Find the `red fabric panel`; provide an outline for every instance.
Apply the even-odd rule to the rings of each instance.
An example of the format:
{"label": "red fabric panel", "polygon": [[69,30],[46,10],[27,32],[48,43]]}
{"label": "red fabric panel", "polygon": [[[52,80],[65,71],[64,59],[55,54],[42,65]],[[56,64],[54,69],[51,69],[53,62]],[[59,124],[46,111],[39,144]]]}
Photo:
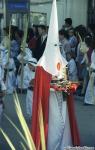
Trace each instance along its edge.
{"label": "red fabric panel", "polygon": [[71,94],[67,96],[67,104],[69,116],[70,125],[71,131],[72,140],[73,146],[80,146],[80,137],[78,128],[75,114],[74,103],[74,98],[72,92]]}
{"label": "red fabric panel", "polygon": [[47,142],[48,126],[48,122],[49,106],[49,100],[50,88],[50,84],[52,77],[50,74],[45,71],[44,70],[43,68],[38,66],[36,69],[35,81],[34,86],[33,104],[32,119],[32,126],[31,133],[37,150],[41,150],[40,143],[40,136],[39,125],[38,114],[38,110],[40,102],[41,100],[43,115],[44,123],[45,135],[45,139]]}

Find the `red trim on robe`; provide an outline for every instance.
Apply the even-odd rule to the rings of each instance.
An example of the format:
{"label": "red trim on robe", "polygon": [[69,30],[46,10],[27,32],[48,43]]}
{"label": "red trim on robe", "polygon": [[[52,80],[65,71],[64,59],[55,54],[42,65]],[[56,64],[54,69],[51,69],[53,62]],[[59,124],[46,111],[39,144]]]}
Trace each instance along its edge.
{"label": "red trim on robe", "polygon": [[67,96],[67,103],[69,118],[71,131],[72,141],[73,146],[80,146],[80,137],[78,128],[75,114],[74,103],[74,97],[72,93],[69,93],[71,94]]}
{"label": "red trim on robe", "polygon": [[48,124],[49,108],[49,102],[50,88],[50,84],[52,77],[52,75],[45,71],[42,67],[38,66],[36,69],[35,79],[34,88],[33,100],[32,117],[32,127],[31,132],[35,145],[37,150],[41,150],[41,144],[40,133],[39,126],[38,113],[40,101],[41,101],[43,114],[44,125],[45,135],[45,140],[47,143],[48,131]]}

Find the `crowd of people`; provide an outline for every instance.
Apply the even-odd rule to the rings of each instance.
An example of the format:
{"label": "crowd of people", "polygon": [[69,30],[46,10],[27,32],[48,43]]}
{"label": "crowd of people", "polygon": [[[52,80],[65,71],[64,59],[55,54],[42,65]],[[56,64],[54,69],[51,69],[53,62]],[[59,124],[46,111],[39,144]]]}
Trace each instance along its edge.
{"label": "crowd of people", "polygon": [[65,24],[59,32],[59,39],[61,43],[61,52],[62,56],[66,58],[68,62],[68,79],[71,81],[79,81],[80,85],[78,89],[76,94],[80,96],[84,96],[84,105],[95,105],[95,84],[95,35],[94,28],[92,28],[92,25],[89,25],[89,27],[86,27],[82,25],[76,26],[78,27],[73,28],[72,23],[72,19],[70,18],[66,18],[65,20]]}
{"label": "crowd of people", "polygon": [[[14,91],[17,90],[17,92],[24,92],[24,94],[27,90],[26,102],[26,106],[27,114],[31,117],[32,112],[31,107],[33,92],[33,85],[35,73],[35,70],[37,62],[41,57],[42,56],[45,49],[48,33],[48,27],[44,25],[33,25],[33,27],[28,29],[26,43],[25,42],[23,45],[24,32],[17,27],[15,26],[11,26],[11,28],[7,27],[3,29],[4,31],[4,37],[0,44],[0,98],[0,107],[2,106],[3,108],[3,98],[5,94],[13,94]],[[72,24],[72,19],[70,18],[66,18],[65,23],[59,31],[59,41],[60,51],[63,57],[68,61],[67,70],[68,74],[67,76],[68,80],[75,82],[78,81],[80,82],[80,85],[76,94],[80,96],[84,96],[84,104],[95,104],[95,100],[94,96],[95,92],[94,86],[95,88],[95,39],[93,30],[90,27],[88,28],[82,25],[80,25],[74,28]],[[25,44],[25,50],[24,48],[24,44]]]}

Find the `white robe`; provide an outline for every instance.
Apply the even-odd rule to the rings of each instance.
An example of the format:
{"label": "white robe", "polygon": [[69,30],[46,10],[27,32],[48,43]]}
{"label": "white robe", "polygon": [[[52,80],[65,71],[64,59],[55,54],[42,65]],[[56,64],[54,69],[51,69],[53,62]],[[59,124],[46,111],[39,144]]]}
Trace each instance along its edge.
{"label": "white robe", "polygon": [[[0,68],[0,83],[1,89],[2,91],[6,91],[6,87],[3,81],[1,72],[2,72]],[[3,104],[1,102],[0,107],[0,123],[1,121],[3,110]],[[3,98],[0,100],[4,100],[4,96]]]}
{"label": "white robe", "polygon": [[4,77],[4,68],[3,70],[2,65],[0,65],[0,81],[2,81]]}
{"label": "white robe", "polygon": [[26,112],[29,118],[33,117],[32,116],[32,112],[33,98],[33,91],[28,89],[27,91],[26,100]]}
{"label": "white robe", "polygon": [[50,92],[49,107],[49,122],[48,135],[47,150],[62,150],[65,148],[63,147],[72,146],[72,142],[71,135],[69,119],[68,115],[68,111],[66,103],[66,101],[63,101],[63,99],[62,92],[52,91]]}
{"label": "white robe", "polygon": [[3,68],[4,68],[8,61],[8,51],[4,46],[0,45],[0,66],[1,64]]}
{"label": "white robe", "polygon": [[[0,124],[1,122],[3,110],[3,103],[0,103]],[[0,85],[1,83],[1,87],[2,91],[5,91],[6,89],[6,87],[3,81],[1,81]],[[2,101],[4,101],[4,97],[3,96]]]}
{"label": "white robe", "polygon": [[[28,69],[26,64],[23,68],[23,74],[21,73],[17,75],[17,77],[16,84],[19,89],[27,89],[28,88],[28,84],[26,80],[26,77],[28,73]],[[23,76],[23,77],[22,78],[22,76]]]}
{"label": "white robe", "polygon": [[32,56],[32,52],[29,48],[25,48],[24,57],[23,56],[21,52],[17,57],[17,59],[21,62],[22,62],[22,58],[26,64],[30,58],[31,60]]}
{"label": "white robe", "polygon": [[[28,71],[27,69],[28,69],[27,64],[29,59],[31,59],[32,58],[32,51],[28,48],[25,49],[25,53],[23,58],[23,55],[21,53],[17,57],[18,60],[19,60],[19,62],[22,62],[22,59],[24,59],[24,63],[26,63],[26,65],[23,67],[23,73],[21,73],[17,75],[17,80],[16,80],[16,84],[19,89],[27,89],[28,88],[28,84],[27,85],[26,76],[27,76],[27,71]],[[22,77],[22,76],[24,76]],[[22,74],[23,74],[23,75]],[[23,81],[22,80],[23,80]]]}
{"label": "white robe", "polygon": [[[15,88],[15,83],[16,79],[15,74],[16,69],[15,64],[13,58],[10,58],[9,61],[8,70],[9,68],[8,73],[8,75],[6,77],[6,84],[7,90],[7,94],[12,94]],[[12,71],[9,70],[12,69]]]}
{"label": "white robe", "polygon": [[[29,89],[27,89],[26,103],[26,111],[27,115],[31,118],[32,114],[32,110],[33,98],[33,91]],[[29,88],[29,83],[33,78],[34,80],[35,74],[35,72],[34,72],[28,68],[29,69],[25,80],[26,80],[28,86]]]}
{"label": "white robe", "polygon": [[3,82],[4,74],[3,69],[1,65],[0,66],[0,83],[1,89],[2,91],[6,91],[6,87],[4,81]]}
{"label": "white robe", "polygon": [[[86,104],[90,104],[95,105],[95,72],[92,72],[91,77],[90,75],[90,79],[88,83],[88,84],[85,95],[84,103]],[[95,70],[95,53],[93,50],[91,57],[91,66],[90,67]],[[92,82],[93,82],[93,83],[92,84]],[[93,86],[93,84],[94,84],[94,85]]]}

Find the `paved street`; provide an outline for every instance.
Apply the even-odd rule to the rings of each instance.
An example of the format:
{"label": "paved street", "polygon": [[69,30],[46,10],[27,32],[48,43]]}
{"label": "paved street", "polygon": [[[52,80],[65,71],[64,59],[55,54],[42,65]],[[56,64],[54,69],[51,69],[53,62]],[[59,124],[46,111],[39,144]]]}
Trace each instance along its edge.
{"label": "paved street", "polygon": [[[94,146],[95,144],[95,106],[87,106],[83,105],[83,98],[79,97],[75,97],[75,106],[77,119],[80,132],[82,147],[83,145],[90,146]],[[3,129],[8,135],[13,143],[16,147],[16,150],[22,150],[21,145],[21,139],[15,129],[13,128],[5,117],[3,114],[1,126]],[[10,96],[6,96],[5,101],[5,107],[4,114],[5,114],[10,117],[13,122],[20,128],[21,128],[16,114],[15,112],[14,103],[13,97],[9,95]],[[0,132],[0,150],[10,150],[10,149],[7,144],[4,138]],[[29,126],[29,122],[25,114],[26,114],[25,109],[25,95],[19,95],[20,99],[21,106],[25,117]]]}

